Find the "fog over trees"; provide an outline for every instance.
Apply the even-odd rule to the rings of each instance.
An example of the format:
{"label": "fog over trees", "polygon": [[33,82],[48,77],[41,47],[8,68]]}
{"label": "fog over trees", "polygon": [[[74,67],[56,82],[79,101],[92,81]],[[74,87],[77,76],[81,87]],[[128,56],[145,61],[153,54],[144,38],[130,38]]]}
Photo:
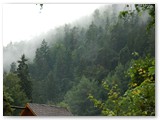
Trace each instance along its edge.
{"label": "fog over trees", "polygon": [[[3,48],[4,89],[5,109],[4,115],[18,115],[10,106],[15,105],[23,106],[28,102],[56,105],[58,106],[65,107],[72,112],[73,115],[88,116],[112,115],[115,116],[155,116],[155,26],[153,21],[155,20],[155,5],[122,5],[114,4],[112,5],[105,5],[100,8],[95,9],[91,15],[87,17],[83,17],[70,24],[65,24],[47,32],[28,41],[24,41],[16,43],[11,43]],[[19,97],[20,93],[23,97]]]}

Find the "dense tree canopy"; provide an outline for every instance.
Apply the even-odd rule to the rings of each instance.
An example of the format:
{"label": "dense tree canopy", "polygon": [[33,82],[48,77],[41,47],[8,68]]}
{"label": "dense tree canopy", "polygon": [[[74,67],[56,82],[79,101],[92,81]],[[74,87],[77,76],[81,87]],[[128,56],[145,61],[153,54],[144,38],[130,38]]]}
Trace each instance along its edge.
{"label": "dense tree canopy", "polygon": [[[49,42],[46,38],[40,38],[41,43],[40,46],[36,48],[34,60],[28,62],[24,54],[18,62],[18,67],[16,71],[16,63],[12,63],[11,66],[10,72],[4,75],[5,106],[6,115],[11,115],[10,104],[13,103],[16,105],[23,105],[28,99],[36,103],[60,105],[67,107],[74,115],[122,115],[120,116],[128,115],[132,115],[136,116],[143,115],[151,116],[155,115],[155,29],[154,25],[155,15],[155,5],[135,5],[135,11],[125,11],[121,12],[118,10],[125,6],[121,5],[109,5],[111,6],[106,6],[102,9],[96,9],[92,15],[90,22],[84,25],[78,24],[66,24],[56,29],[56,34],[52,35],[53,42]],[[20,99],[16,99],[19,95],[24,96]],[[149,25],[149,31],[145,30]],[[119,16],[120,13],[121,19]]]}
{"label": "dense tree canopy", "polygon": [[28,69],[28,65],[26,64],[27,58],[26,60],[24,53],[21,58],[22,59],[18,61],[19,64],[17,70],[17,75],[20,79],[21,90],[25,90],[24,91],[26,94],[29,100],[30,99],[31,101],[32,97],[32,84],[30,78]]}

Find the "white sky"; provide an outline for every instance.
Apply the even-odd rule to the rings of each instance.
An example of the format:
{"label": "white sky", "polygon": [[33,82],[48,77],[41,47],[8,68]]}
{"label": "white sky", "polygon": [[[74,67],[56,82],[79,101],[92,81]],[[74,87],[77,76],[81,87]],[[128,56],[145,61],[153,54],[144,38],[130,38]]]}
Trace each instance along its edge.
{"label": "white sky", "polygon": [[17,42],[23,40],[28,40],[35,36],[41,34],[39,33],[45,32],[52,28],[57,27],[66,23],[70,23],[73,21],[78,19],[83,16],[90,15],[94,10],[100,6],[105,5],[103,4],[44,4],[41,13],[40,12],[40,5],[32,4],[3,4],[3,46],[5,46],[12,41],[13,42]]}

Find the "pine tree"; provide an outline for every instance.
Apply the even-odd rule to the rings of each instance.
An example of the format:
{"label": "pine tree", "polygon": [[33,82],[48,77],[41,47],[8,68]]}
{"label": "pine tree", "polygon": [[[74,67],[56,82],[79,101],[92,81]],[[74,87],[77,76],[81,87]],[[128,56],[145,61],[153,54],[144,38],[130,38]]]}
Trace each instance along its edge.
{"label": "pine tree", "polygon": [[43,80],[45,75],[46,77],[48,73],[48,72],[51,68],[53,66],[49,65],[51,64],[49,58],[50,58],[49,53],[49,48],[46,41],[44,39],[41,44],[40,48],[37,48],[36,53],[35,59],[34,59],[37,70],[36,68],[36,75],[39,80]]}
{"label": "pine tree", "polygon": [[24,53],[21,58],[22,59],[18,61],[19,64],[17,70],[17,74],[20,79],[21,90],[22,89],[26,94],[27,96],[31,101],[32,97],[32,87],[31,83],[28,69],[28,65],[26,64],[27,60],[25,57]]}

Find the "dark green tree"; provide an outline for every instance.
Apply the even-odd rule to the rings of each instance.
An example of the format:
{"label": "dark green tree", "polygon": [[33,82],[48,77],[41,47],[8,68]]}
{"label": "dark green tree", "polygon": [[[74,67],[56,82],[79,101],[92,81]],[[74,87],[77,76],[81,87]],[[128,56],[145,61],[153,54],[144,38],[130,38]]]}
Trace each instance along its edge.
{"label": "dark green tree", "polygon": [[[120,50],[119,55],[119,62],[124,65],[131,59],[131,55],[129,50],[127,46],[126,46]],[[127,56],[127,60],[126,58]]]}
{"label": "dark green tree", "polygon": [[[52,80],[56,82],[52,85],[54,85],[54,84],[58,86],[56,90],[58,90],[55,92],[60,93],[57,97],[57,100],[63,100],[64,96],[68,89],[69,90],[71,87],[71,85],[73,81],[73,74],[72,72],[73,70],[71,62],[72,63],[71,55],[68,50],[65,46],[66,45],[61,44],[57,44],[55,48],[55,50],[58,50],[56,54],[55,55],[56,57],[53,72],[51,72],[55,75],[53,75],[54,79]],[[51,76],[50,74],[49,76]]]}
{"label": "dark green tree", "polygon": [[68,105],[71,111],[74,115],[83,115],[81,116],[87,115],[85,116],[94,115],[99,115],[100,113],[100,111],[98,109],[94,108],[93,104],[88,98],[89,93],[91,93],[95,95],[99,94],[98,93],[98,89],[97,82],[95,81],[91,81],[84,76],[83,76],[80,81],[78,85],[77,86],[73,86],[73,88],[69,91],[67,93],[65,97],[65,100],[64,100]]}
{"label": "dark green tree", "polygon": [[30,100],[32,99],[32,85],[31,80],[28,69],[28,65],[26,64],[27,60],[25,57],[24,53],[21,58],[22,59],[18,61],[19,64],[17,70],[17,74],[20,79],[21,91],[22,89]]}
{"label": "dark green tree", "polygon": [[49,47],[46,41],[44,40],[46,39],[44,39],[41,44],[40,48],[37,48],[35,58],[34,60],[36,69],[35,68],[34,75],[32,75],[36,77],[36,79],[41,80],[42,80],[46,77],[44,76],[47,76],[48,72],[52,66],[50,60],[49,51]]}
{"label": "dark green tree", "polygon": [[[103,11],[103,9],[97,9],[93,14],[91,22],[87,24],[77,24],[77,26],[69,25],[62,26],[55,30],[54,38],[47,36],[47,41],[43,40],[40,46],[36,51],[36,55],[34,61],[29,66],[31,76],[34,78],[33,83],[33,94],[34,102],[41,103],[52,103],[56,104],[60,102],[64,103],[64,99],[73,111],[75,110],[74,114],[79,115],[99,115],[96,108],[94,108],[93,104],[84,99],[87,98],[83,90],[88,89],[85,91],[92,89],[92,82],[95,82],[97,87],[93,87],[96,90],[101,93],[94,92],[96,98],[108,102],[108,109],[112,111],[113,115],[119,115],[123,113],[116,113],[119,112],[124,112],[122,111],[116,110],[120,105],[117,99],[125,93],[128,89],[128,83],[131,79],[129,77],[125,77],[125,72],[130,66],[132,57],[132,53],[139,53],[139,56],[136,56],[136,60],[137,58],[146,56],[149,52],[154,57],[155,48],[154,44],[155,40],[155,31],[153,27],[150,33],[146,33],[146,26],[150,21],[150,17],[148,20],[144,20],[145,14],[143,14],[140,17],[136,11],[131,18],[126,20],[118,18],[118,13],[119,8],[124,7],[117,5],[106,6]],[[107,94],[105,93],[104,89],[101,85],[102,81],[106,81],[110,85]],[[136,83],[139,79],[141,85],[142,80],[137,75]],[[109,95],[112,98],[107,101]],[[49,41],[50,38],[54,42]],[[83,79],[87,79],[85,83]],[[89,107],[85,107],[85,105],[89,105]],[[104,109],[104,114],[107,114]],[[86,87],[90,86],[91,88]],[[115,89],[118,88],[119,90]]]}
{"label": "dark green tree", "polygon": [[[132,62],[131,66],[128,70],[128,75],[130,76],[131,80],[129,84],[129,88],[121,97],[120,94],[119,89],[117,84],[112,85],[108,82],[109,83],[104,82],[103,85],[106,90],[110,92],[107,92],[108,98],[106,101],[96,100],[91,94],[89,97],[94,104],[94,105],[100,109],[101,109],[103,115],[111,115],[115,116],[119,115],[123,116],[127,115],[138,116],[154,116],[155,114],[155,62],[154,58],[148,57],[148,56],[144,58],[141,58]],[[110,88],[111,86],[111,90]]]}
{"label": "dark green tree", "polygon": [[8,93],[13,100],[12,105],[17,106],[24,106],[28,101],[29,103],[29,101],[24,91],[21,89],[20,80],[16,74],[10,73],[6,75],[5,74],[3,83],[4,87],[4,92]]}
{"label": "dark green tree", "polygon": [[13,109],[11,108],[11,104],[13,101],[13,100],[7,92],[3,92],[3,116],[11,116],[13,112]]}
{"label": "dark green tree", "polygon": [[94,22],[93,21],[89,27],[88,31],[86,33],[87,42],[92,43],[93,41],[94,43],[97,38],[98,29]]}

